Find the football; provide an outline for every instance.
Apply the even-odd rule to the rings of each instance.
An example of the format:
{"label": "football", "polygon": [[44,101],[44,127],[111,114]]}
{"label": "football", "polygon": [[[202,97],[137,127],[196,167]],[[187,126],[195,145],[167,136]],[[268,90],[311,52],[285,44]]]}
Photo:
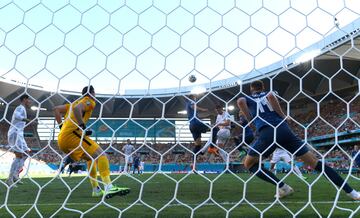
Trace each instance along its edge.
{"label": "football", "polygon": [[188,80],[192,83],[193,83],[197,80],[196,76],[192,74],[192,75],[189,76]]}

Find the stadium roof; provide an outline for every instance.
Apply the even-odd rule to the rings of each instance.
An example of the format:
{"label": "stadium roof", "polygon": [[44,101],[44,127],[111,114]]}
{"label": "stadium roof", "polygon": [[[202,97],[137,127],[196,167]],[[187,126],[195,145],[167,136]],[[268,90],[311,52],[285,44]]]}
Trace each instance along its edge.
{"label": "stadium roof", "polygon": [[[358,84],[360,73],[360,19],[331,34],[319,42],[314,44],[306,49],[282,61],[261,69],[253,71],[239,77],[218,81],[202,85],[209,92],[201,98],[200,103],[214,109],[214,105],[223,101],[233,105],[240,94],[241,88],[246,94],[249,90],[248,86],[249,82],[255,79],[263,79],[268,87],[272,79],[273,89],[277,91],[282,98],[289,100],[295,97],[299,92],[300,82],[299,78],[302,78],[302,88],[303,92],[312,96],[318,95],[322,97],[330,88],[330,83],[332,89],[336,94],[338,90],[345,90],[349,88],[353,91]],[[102,113],[102,117],[145,118],[153,118],[164,117],[169,118],[184,117],[177,112],[184,110],[184,103],[186,98],[182,95],[190,94],[194,86],[169,89],[133,90],[131,92],[120,96],[102,95],[97,95],[98,105],[94,115],[97,116],[101,107],[99,103],[103,103]],[[80,93],[69,92],[62,90],[58,93],[52,93],[41,88],[28,84],[27,92],[35,99],[41,103],[40,107],[45,109],[40,111],[40,116],[52,116],[51,108],[56,105],[63,104],[67,101],[71,102],[79,97]],[[15,81],[5,81],[0,79],[0,87],[1,97],[3,101],[10,102],[11,106],[15,105],[14,100],[24,92],[26,84],[20,84]],[[0,102],[0,111],[4,114],[7,105]]]}

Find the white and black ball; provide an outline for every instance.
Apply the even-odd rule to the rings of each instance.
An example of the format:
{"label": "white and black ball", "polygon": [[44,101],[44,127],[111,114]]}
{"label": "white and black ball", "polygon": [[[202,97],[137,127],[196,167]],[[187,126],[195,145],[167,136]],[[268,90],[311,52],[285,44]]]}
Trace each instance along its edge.
{"label": "white and black ball", "polygon": [[188,78],[189,82],[193,83],[197,80],[196,76],[192,74],[192,76],[191,74]]}

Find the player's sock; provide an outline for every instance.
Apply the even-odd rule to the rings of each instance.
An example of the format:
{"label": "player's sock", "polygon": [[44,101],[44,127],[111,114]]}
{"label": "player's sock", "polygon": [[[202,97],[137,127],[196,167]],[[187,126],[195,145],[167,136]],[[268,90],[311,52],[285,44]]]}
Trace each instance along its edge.
{"label": "player's sock", "polygon": [[[90,182],[93,189],[97,189],[97,188],[99,185],[97,179],[97,169],[96,162],[94,161],[89,160],[88,162],[87,160],[87,165],[90,177]],[[93,162],[93,165],[92,164],[92,162]],[[92,166],[91,168],[91,164]]]}
{"label": "player's sock", "polygon": [[15,178],[16,177],[17,178],[19,178],[19,175],[22,170],[22,169],[24,166],[24,164],[27,158],[26,154],[25,156],[24,156],[21,158],[20,159],[18,169],[16,172]]}
{"label": "player's sock", "polygon": [[225,163],[227,160],[227,152],[223,151],[225,150],[220,149],[218,150],[219,152],[220,157],[221,156]]}
{"label": "player's sock", "polygon": [[346,195],[350,196],[349,197],[355,200],[360,200],[360,193],[355,190],[354,190]]}
{"label": "player's sock", "polygon": [[279,186],[281,189],[284,185],[284,183],[279,180],[275,175],[268,170],[262,166],[261,165],[261,170],[258,171],[258,166],[259,165],[255,164],[249,169],[250,172],[255,173],[256,173],[255,175],[261,179],[265,181],[274,185],[279,184]]}
{"label": "player's sock", "polygon": [[210,145],[211,145],[211,143],[210,139],[209,139],[204,146],[200,149],[200,153],[205,153]]}
{"label": "player's sock", "polygon": [[[343,189],[346,193],[350,193],[354,190],[346,183],[344,184],[345,181],[343,179],[338,173],[331,168],[325,164],[324,167],[324,171],[325,173],[331,181],[339,187],[343,185],[344,183]],[[322,162],[320,161],[319,160],[315,168],[318,172],[322,172]]]}
{"label": "player's sock", "polygon": [[19,161],[20,163],[20,158],[15,158],[12,163],[11,166],[9,174],[9,179],[13,180],[13,178],[15,174]]}
{"label": "player's sock", "polygon": [[104,185],[109,185],[111,184],[110,173],[109,163],[108,158],[104,155],[103,155],[98,158],[98,170],[99,170],[102,181],[106,184]]}
{"label": "player's sock", "polygon": [[295,172],[298,176],[303,177],[303,176],[299,168],[294,164],[293,168]]}

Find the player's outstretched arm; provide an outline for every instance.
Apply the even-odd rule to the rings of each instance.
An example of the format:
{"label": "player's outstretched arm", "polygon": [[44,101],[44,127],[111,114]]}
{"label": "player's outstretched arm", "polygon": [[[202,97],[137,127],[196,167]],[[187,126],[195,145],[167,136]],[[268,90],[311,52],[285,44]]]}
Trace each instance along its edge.
{"label": "player's outstretched arm", "polygon": [[61,125],[62,121],[62,115],[65,114],[67,109],[66,110],[66,105],[57,105],[59,106],[55,106],[53,109],[53,112],[56,120],[59,125]]}
{"label": "player's outstretched arm", "polygon": [[246,102],[246,98],[242,97],[237,100],[237,104],[239,108],[242,112],[248,122],[250,122],[252,118],[251,114],[250,113],[249,109]]}
{"label": "player's outstretched arm", "polygon": [[195,104],[193,104],[192,107],[194,110],[203,111],[201,112],[206,112],[209,110],[207,108],[203,108],[198,106]]}
{"label": "player's outstretched arm", "polygon": [[268,93],[267,98],[271,106],[276,113],[283,118],[286,119],[286,115],[283,112],[280,105],[278,100],[276,96],[275,96],[273,92],[269,92],[269,95]]}

